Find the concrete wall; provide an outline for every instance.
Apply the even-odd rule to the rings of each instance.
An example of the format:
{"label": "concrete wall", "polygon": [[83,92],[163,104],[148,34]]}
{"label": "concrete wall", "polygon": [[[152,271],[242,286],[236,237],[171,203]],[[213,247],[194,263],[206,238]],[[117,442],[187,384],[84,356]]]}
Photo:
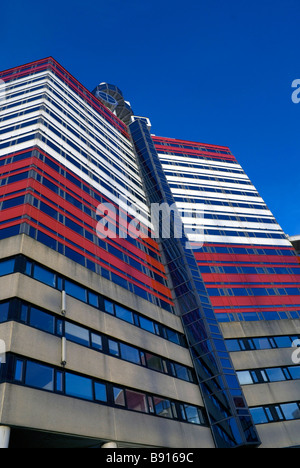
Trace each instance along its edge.
{"label": "concrete wall", "polygon": [[[16,385],[2,384],[0,388],[0,424],[106,440],[112,440],[127,445],[144,445],[164,447],[214,447],[210,429],[110,407]],[[199,386],[100,353],[68,341],[67,346],[67,362],[66,369],[154,394],[203,407]],[[126,290],[102,278],[70,260],[25,236],[14,237],[0,242],[0,259],[21,253],[32,259],[85,286],[182,333],[183,331],[180,318],[169,313],[130,293]],[[68,296],[66,318],[92,329],[188,366],[192,366],[190,351],[129,324]],[[7,351],[57,366],[61,365],[61,339],[41,331],[16,322],[0,323],[0,338],[5,340]],[[17,297],[61,316],[61,292],[21,274],[14,274],[0,279],[0,300]]]}
{"label": "concrete wall", "polygon": [[[300,320],[282,320],[280,321],[240,322],[222,323],[221,328],[226,339],[235,338],[268,337],[289,335],[291,336],[300,334]],[[288,381],[259,384],[245,385],[242,387],[249,407],[255,407],[274,404],[296,402],[300,400],[300,380]],[[292,354],[295,349],[291,347],[289,348],[248,351],[232,352],[231,357],[236,370],[238,371],[243,370],[289,366],[295,365],[292,360]],[[300,446],[300,420],[289,421],[257,425],[257,429],[262,442],[262,448],[278,448],[285,447]]]}

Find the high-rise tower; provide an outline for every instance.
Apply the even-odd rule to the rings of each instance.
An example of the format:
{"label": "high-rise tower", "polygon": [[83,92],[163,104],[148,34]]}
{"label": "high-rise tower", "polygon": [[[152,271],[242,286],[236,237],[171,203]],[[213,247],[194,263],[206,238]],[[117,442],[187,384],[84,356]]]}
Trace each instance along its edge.
{"label": "high-rise tower", "polygon": [[[1,345],[0,388],[1,395],[0,438],[2,446],[99,447],[109,442],[121,447],[182,447],[295,446],[299,444],[298,364],[294,362],[292,343],[300,337],[298,330],[299,265],[291,245],[238,163],[227,148],[151,136],[151,122],[146,118],[136,117],[118,87],[103,82],[91,93],[51,57],[1,73],[0,156],[1,183],[0,188],[0,341]],[[180,238],[175,233],[174,218],[170,217],[170,232],[152,220],[152,205],[174,207],[175,203],[185,227]],[[204,238],[192,238],[188,229],[199,222]],[[197,209],[202,209],[204,216],[197,217]]]}

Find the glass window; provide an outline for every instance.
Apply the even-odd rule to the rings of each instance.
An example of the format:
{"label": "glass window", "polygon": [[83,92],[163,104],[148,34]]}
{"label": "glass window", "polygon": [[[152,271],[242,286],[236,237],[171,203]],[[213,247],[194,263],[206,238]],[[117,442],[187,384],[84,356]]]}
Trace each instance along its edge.
{"label": "glass window", "polygon": [[280,407],[283,413],[286,420],[300,419],[300,411],[297,403],[291,403],[289,404],[284,404],[280,405]]}
{"label": "glass window", "polygon": [[132,324],[134,324],[133,316],[132,312],[120,306],[117,305],[115,306],[116,316],[119,318],[128,322]]}
{"label": "glass window", "polygon": [[251,414],[254,422],[254,424],[259,424],[268,423],[268,419],[262,407],[257,407],[259,408],[251,408],[250,411]]}
{"label": "glass window", "polygon": [[67,280],[65,282],[65,289],[66,293],[75,298],[81,301],[86,302],[87,300],[87,291],[83,288]]}
{"label": "glass window", "polygon": [[16,259],[10,259],[12,260],[7,260],[0,263],[0,276],[2,276],[13,273],[14,272],[15,260]]}
{"label": "glass window", "polygon": [[[0,304],[0,323],[6,322],[8,319],[9,306],[9,302],[4,303]],[[1,269],[1,264],[0,267]]]}
{"label": "glass window", "polygon": [[29,323],[31,326],[44,331],[54,334],[55,330],[55,321],[54,317],[37,309],[33,307],[31,307],[30,314],[30,319]]}
{"label": "glass window", "polygon": [[286,379],[283,372],[280,368],[275,368],[271,369],[266,369],[266,373],[271,383],[272,382],[282,381],[286,380]]}
{"label": "glass window", "polygon": [[148,409],[146,395],[142,393],[136,392],[130,390],[126,390],[126,392],[127,408],[132,410],[141,412],[146,413],[148,413]]}
{"label": "glass window", "polygon": [[155,411],[158,416],[169,418],[173,418],[173,416],[170,401],[168,400],[161,399],[157,397],[154,397],[153,399],[154,403]]}
{"label": "glass window", "polygon": [[266,349],[271,349],[272,347],[268,338],[254,338],[253,340],[255,347],[255,349],[259,350]]}
{"label": "glass window", "polygon": [[103,349],[102,341],[102,337],[99,335],[92,333],[91,332],[91,337],[92,347],[100,351]]}
{"label": "glass window", "polygon": [[95,294],[91,292],[88,292],[88,301],[91,306],[98,308],[99,304],[98,303],[98,296]]}
{"label": "glass window", "polygon": [[25,384],[31,386],[42,389],[53,391],[54,389],[54,370],[47,366],[28,361],[26,367],[26,371]]}
{"label": "glass window", "polygon": [[139,317],[140,323],[140,327],[145,330],[154,334],[155,334],[154,323],[151,321],[145,318],[141,317]]}
{"label": "glass window", "polygon": [[253,383],[253,381],[251,375],[249,371],[240,371],[242,372],[237,372],[238,379],[241,385],[248,385]]}
{"label": "glass window", "polygon": [[17,360],[16,363],[14,376],[14,380],[20,382],[23,380],[23,372],[24,362],[20,360]]}
{"label": "glass window", "polygon": [[114,315],[114,304],[109,301],[105,300],[104,301],[104,307],[106,312],[112,315]]}
{"label": "glass window", "polygon": [[59,371],[57,371],[56,374],[56,391],[59,392],[63,392],[63,373]]}
{"label": "glass window", "polygon": [[186,418],[187,421],[193,424],[198,424],[198,426],[201,422],[199,417],[199,413],[197,408],[193,406],[185,405],[183,405],[185,410]]}
{"label": "glass window", "polygon": [[92,400],[93,398],[92,380],[88,378],[66,373],[65,378],[66,393],[67,395],[81,398],[89,400]]}
{"label": "glass window", "polygon": [[68,322],[66,322],[65,325],[65,337],[69,340],[82,345],[89,346],[90,344],[89,336],[89,332],[88,330]]}
{"label": "glass window", "polygon": [[191,381],[191,378],[189,370],[186,367],[179,364],[174,364],[175,372],[176,372],[176,376],[180,379],[187,381]]}
{"label": "glass window", "polygon": [[109,349],[109,353],[114,356],[119,356],[119,344],[116,342],[112,340],[108,340]]}
{"label": "glass window", "polygon": [[56,287],[56,275],[53,273],[35,264],[34,268],[34,272],[33,277],[37,280],[52,287]]}
{"label": "glass window", "polygon": [[116,387],[113,388],[114,402],[116,405],[125,406],[125,399],[124,390],[120,388]]}
{"label": "glass window", "polygon": [[121,358],[127,361],[129,361],[136,364],[140,364],[141,362],[140,358],[140,354],[138,350],[130,346],[124,344],[120,344]]}
{"label": "glass window", "polygon": [[292,379],[296,380],[300,379],[300,366],[292,366],[294,367],[289,367],[288,369],[292,377]]}
{"label": "glass window", "polygon": [[290,348],[292,344],[291,339],[289,336],[281,336],[279,337],[275,337],[273,338],[276,344],[279,348]]}
{"label": "glass window", "polygon": [[95,399],[98,401],[107,402],[107,393],[106,384],[96,383],[94,384],[95,392]]}
{"label": "glass window", "polygon": [[150,369],[158,371],[163,372],[163,362],[161,358],[157,356],[153,355],[149,353],[145,353],[145,354],[147,365]]}
{"label": "glass window", "polygon": [[172,342],[176,344],[180,344],[180,341],[178,333],[170,329],[166,329],[167,333],[167,339]]}

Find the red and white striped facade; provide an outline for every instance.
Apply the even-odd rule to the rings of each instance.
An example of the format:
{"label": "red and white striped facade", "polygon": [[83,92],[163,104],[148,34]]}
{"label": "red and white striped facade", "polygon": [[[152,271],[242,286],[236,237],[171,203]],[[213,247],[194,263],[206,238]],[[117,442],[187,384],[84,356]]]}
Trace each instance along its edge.
{"label": "red and white striped facade", "polygon": [[[0,76],[5,90],[0,119],[1,125],[0,158],[1,167],[0,208],[1,238],[25,233],[99,274],[157,305],[169,309],[173,304],[158,246],[150,234],[151,228],[149,211],[130,138],[125,124],[120,120],[59,64],[52,57],[2,72]],[[111,217],[106,217],[108,231],[122,232],[126,235],[109,235],[102,241],[97,235],[98,207],[100,203],[115,206]],[[137,218],[148,235],[138,239],[125,234],[133,218]]]}
{"label": "red and white striped facade", "polygon": [[[157,137],[153,137],[158,154],[179,210],[183,215],[183,221],[187,229],[197,222],[202,226],[204,246],[194,252],[216,313],[221,321],[244,320],[266,320],[290,318],[299,318],[300,310],[300,268],[295,252],[286,236],[262,198],[228,148],[193,142]],[[191,216],[198,210],[203,212],[205,216]],[[190,241],[197,240],[191,236]]]}

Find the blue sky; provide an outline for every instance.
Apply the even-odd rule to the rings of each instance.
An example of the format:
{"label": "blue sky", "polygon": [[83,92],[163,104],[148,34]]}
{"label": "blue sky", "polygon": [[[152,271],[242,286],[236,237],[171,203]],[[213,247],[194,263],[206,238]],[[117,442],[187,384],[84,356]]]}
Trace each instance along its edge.
{"label": "blue sky", "polygon": [[111,82],[120,87],[136,114],[148,116],[151,120],[153,133],[157,135],[229,146],[267,203],[286,233],[293,235],[300,234],[299,160],[300,150],[300,105],[292,102],[292,82],[300,77],[299,51],[300,47],[300,0],[150,0],[84,0],[54,0],[50,2],[15,0],[1,4],[1,70],[46,57],[51,55],[91,91],[101,81]]}

